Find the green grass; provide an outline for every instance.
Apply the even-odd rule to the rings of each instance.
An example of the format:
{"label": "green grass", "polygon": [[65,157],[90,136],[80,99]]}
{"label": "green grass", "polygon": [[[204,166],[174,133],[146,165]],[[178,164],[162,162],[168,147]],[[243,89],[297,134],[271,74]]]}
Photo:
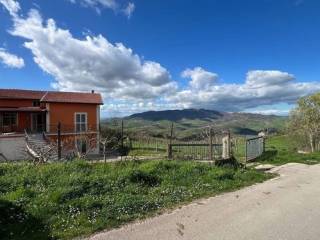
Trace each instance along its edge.
{"label": "green grass", "polygon": [[278,165],[280,165],[292,162],[302,163],[307,164],[313,164],[320,163],[320,152],[314,153],[304,154],[298,153],[296,145],[289,136],[282,135],[284,136],[275,136],[271,137],[266,140],[266,153],[256,161],[263,163],[268,163]]}
{"label": "green grass", "polygon": [[201,197],[211,196],[219,193],[233,190],[269,179],[273,176],[250,169],[237,169],[185,161],[171,161],[121,162],[109,164],[98,163],[94,164],[78,161],[69,163],[59,163],[36,166],[28,164],[0,164],[0,239],[70,239],[74,237],[86,235],[100,230],[113,228],[134,220],[143,218]]}

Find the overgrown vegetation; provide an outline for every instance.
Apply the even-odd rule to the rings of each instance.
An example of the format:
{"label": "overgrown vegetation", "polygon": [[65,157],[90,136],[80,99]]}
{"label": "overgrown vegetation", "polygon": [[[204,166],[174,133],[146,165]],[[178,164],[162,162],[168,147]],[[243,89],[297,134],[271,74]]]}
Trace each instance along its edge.
{"label": "overgrown vegetation", "polygon": [[288,163],[293,162],[308,164],[313,164],[320,163],[320,152],[308,153],[299,153],[298,150],[295,139],[288,135],[284,135],[280,136],[275,136],[269,137],[266,141],[266,151],[263,156],[256,160],[259,162],[280,165]]}
{"label": "overgrown vegetation", "polygon": [[141,218],[195,199],[237,189],[241,187],[264,181],[272,176],[249,169],[236,169],[192,162],[175,161],[123,162],[108,164],[92,164],[81,161],[77,161],[69,163],[59,163],[36,166],[28,164],[0,164],[0,238],[5,239],[69,239],[76,236],[85,235],[107,228],[112,228],[133,220]]}

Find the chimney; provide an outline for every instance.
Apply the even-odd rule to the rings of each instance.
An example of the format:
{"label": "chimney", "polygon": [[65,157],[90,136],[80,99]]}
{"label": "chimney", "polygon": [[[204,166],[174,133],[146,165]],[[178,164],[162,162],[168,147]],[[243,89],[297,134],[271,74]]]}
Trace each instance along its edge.
{"label": "chimney", "polygon": [[91,90],[91,93],[94,94],[96,92],[93,90]]}

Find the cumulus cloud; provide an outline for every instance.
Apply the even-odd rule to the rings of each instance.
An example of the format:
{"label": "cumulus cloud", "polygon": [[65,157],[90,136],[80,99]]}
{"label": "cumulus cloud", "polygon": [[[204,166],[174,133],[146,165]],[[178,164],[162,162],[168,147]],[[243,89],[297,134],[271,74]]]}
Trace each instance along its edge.
{"label": "cumulus cloud", "polygon": [[218,74],[207,71],[200,67],[196,67],[193,69],[189,69],[189,68],[185,70],[181,73],[181,76],[185,78],[191,78],[191,80],[189,83],[191,88],[200,89],[207,89],[214,85],[216,81],[218,78]]}
{"label": "cumulus cloud", "polygon": [[113,11],[117,13],[120,12],[124,13],[129,19],[135,9],[135,5],[133,3],[129,2],[125,5],[120,4],[120,1],[116,0],[69,0],[70,2],[75,3],[79,3],[83,6],[92,8],[96,10],[99,14],[101,13],[101,9],[106,8],[112,9]]}
{"label": "cumulus cloud", "polygon": [[157,62],[143,60],[129,48],[120,43],[112,44],[107,39],[100,35],[93,37],[88,36],[84,39],[75,39],[69,31],[57,27],[55,22],[52,18],[44,22],[39,12],[35,9],[31,10],[26,18],[15,17],[13,29],[9,32],[13,35],[21,37],[26,39],[24,46],[32,51],[35,61],[41,69],[53,76],[56,81],[52,84],[56,89],[63,90],[87,91],[93,88],[103,93],[106,98],[129,99],[145,99],[158,98],[176,90],[177,84],[172,80],[168,71]]}
{"label": "cumulus cloud", "polygon": [[[194,78],[191,78],[190,83],[188,88],[179,91],[174,95],[167,97],[168,102],[183,103],[188,107],[215,109],[225,111],[241,111],[259,106],[276,104],[281,102],[290,104],[294,103],[299,97],[313,93],[320,90],[320,84],[313,82],[294,82],[295,77],[291,74],[284,72],[273,70],[268,71],[260,70],[256,70],[254,71],[248,71],[245,82],[242,84],[204,84],[205,87],[193,86]],[[218,75],[212,72],[212,76],[216,76]],[[190,73],[189,69],[187,72]],[[191,74],[186,74],[191,76]]]}
{"label": "cumulus cloud", "polygon": [[0,4],[2,4],[9,12],[11,16],[16,16],[20,9],[20,5],[19,2],[12,0],[0,0]]}
{"label": "cumulus cloud", "polygon": [[[15,36],[25,39],[24,46],[30,50],[37,65],[54,78],[53,87],[63,91],[89,91],[93,89],[102,93],[106,104],[105,108],[110,112],[121,115],[148,110],[175,109],[188,108],[203,108],[227,111],[240,111],[249,110],[258,106],[270,106],[280,103],[293,104],[300,97],[320,90],[320,84],[316,82],[298,82],[292,74],[277,70],[253,70],[247,72],[243,83],[228,84],[218,81],[219,77],[217,73],[211,72],[200,67],[189,68],[181,73],[181,77],[189,79],[188,85],[183,88],[178,86],[178,82],[173,80],[168,70],[159,63],[149,60],[144,60],[131,49],[121,43],[112,43],[102,35],[92,36],[87,36],[83,39],[75,38],[69,30],[58,27],[53,19],[44,20],[37,10],[31,10],[26,17],[19,16],[19,4],[13,0],[9,1],[0,0],[12,16],[13,26],[9,33]],[[23,66],[23,60],[15,57],[16,66]]]}
{"label": "cumulus cloud", "polygon": [[286,72],[283,72],[275,70],[264,71],[260,70],[257,70],[253,71],[249,71],[247,74],[246,80],[246,84],[249,86],[256,87],[258,88],[270,85],[277,85],[291,81],[295,79],[293,75]]}
{"label": "cumulus cloud", "polygon": [[24,61],[23,59],[13,54],[7,52],[5,49],[1,48],[0,49],[0,62],[1,62],[5,65],[12,68],[21,68],[25,66]]}

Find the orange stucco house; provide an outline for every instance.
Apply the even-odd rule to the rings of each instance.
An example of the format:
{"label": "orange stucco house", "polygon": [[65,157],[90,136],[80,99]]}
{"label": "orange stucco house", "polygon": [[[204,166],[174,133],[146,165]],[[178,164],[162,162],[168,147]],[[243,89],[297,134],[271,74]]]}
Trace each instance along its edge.
{"label": "orange stucco house", "polygon": [[[75,148],[81,148],[84,152],[89,146],[87,145],[92,143],[96,146],[94,152],[98,154],[98,142],[100,126],[100,107],[103,103],[101,95],[93,91],[89,93],[67,92],[43,91],[20,90],[14,89],[0,89],[0,153],[6,153],[8,159],[15,159],[20,158],[8,152],[9,142],[23,141],[18,138],[25,138],[25,133],[35,136],[42,136],[48,141],[57,142],[57,127],[60,122],[61,129],[61,138],[64,151],[71,151]],[[86,142],[85,138],[78,136],[85,136],[89,139],[94,140],[90,143]]]}

